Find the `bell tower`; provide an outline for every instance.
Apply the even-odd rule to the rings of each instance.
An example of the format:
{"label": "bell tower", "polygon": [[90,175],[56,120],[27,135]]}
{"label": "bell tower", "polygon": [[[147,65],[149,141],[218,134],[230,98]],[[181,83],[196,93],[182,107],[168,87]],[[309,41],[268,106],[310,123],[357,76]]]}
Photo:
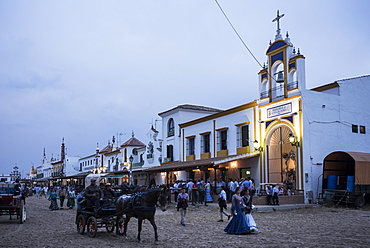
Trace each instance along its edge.
{"label": "bell tower", "polygon": [[305,89],[305,57],[300,54],[300,50],[297,51],[290,40],[288,31],[284,40],[282,36],[280,26],[280,19],[285,16],[277,11],[277,17],[271,21],[277,23],[277,28],[274,42],[270,42],[269,46],[266,52],[267,58],[267,64],[264,64],[263,68],[259,73],[260,106],[261,105],[276,101],[296,95],[300,93],[301,89]]}

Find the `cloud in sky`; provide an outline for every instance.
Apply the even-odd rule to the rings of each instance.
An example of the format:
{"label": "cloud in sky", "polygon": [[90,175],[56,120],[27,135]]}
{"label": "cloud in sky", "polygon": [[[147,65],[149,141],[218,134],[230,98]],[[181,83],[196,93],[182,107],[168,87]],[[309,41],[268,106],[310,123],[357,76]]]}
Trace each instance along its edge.
{"label": "cloud in sky", "polygon": [[[225,109],[237,106],[258,98],[258,87],[257,74],[260,68],[234,33],[214,1],[139,0],[135,1],[0,1],[0,148],[0,173],[9,173],[16,163],[24,173],[28,173],[31,164],[40,165],[44,146],[49,157],[60,154],[61,139],[65,138],[69,156],[86,156],[94,153],[97,141],[102,149],[112,136],[122,132],[122,142],[129,138],[133,129],[136,137],[145,142],[145,135],[159,113],[184,103],[195,104]],[[306,76],[308,88],[332,82],[336,80],[368,74],[370,66],[369,24],[368,10],[370,4],[366,1],[344,1],[338,0],[297,2],[293,1],[262,1],[258,2],[239,0],[231,1],[217,0],[251,51],[262,64],[267,60],[265,54],[269,41],[274,39],[276,24],[271,22],[278,8],[285,15],[281,22],[282,34],[288,31],[292,42],[306,58]]]}

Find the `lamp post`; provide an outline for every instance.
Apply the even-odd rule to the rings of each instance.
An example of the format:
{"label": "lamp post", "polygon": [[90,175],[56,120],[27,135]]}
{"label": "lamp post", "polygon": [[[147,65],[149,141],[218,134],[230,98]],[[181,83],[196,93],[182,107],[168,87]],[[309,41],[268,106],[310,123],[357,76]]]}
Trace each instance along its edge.
{"label": "lamp post", "polygon": [[132,154],[129,158],[130,163],[129,176],[129,185],[131,186],[133,185],[132,170],[132,163],[134,159],[132,156]]}

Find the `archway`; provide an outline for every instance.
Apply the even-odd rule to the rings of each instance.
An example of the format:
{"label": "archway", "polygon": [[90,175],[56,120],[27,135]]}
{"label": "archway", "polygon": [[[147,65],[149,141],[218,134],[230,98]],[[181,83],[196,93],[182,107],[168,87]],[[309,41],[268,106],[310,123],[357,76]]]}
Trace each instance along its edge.
{"label": "archway", "polygon": [[297,170],[296,149],[292,147],[291,143],[289,141],[289,134],[294,132],[287,126],[283,125],[277,127],[272,131],[268,139],[266,149],[267,147],[267,174],[269,183],[284,183],[284,193],[289,189],[294,191],[296,188],[296,177]]}

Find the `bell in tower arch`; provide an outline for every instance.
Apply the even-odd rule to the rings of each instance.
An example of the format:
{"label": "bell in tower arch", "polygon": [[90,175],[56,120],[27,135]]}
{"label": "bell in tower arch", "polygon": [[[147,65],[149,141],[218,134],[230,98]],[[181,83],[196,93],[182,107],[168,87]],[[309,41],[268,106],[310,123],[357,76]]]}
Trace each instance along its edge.
{"label": "bell in tower arch", "polygon": [[283,71],[279,71],[277,74],[276,84],[277,83],[281,84],[284,83],[284,78]]}

